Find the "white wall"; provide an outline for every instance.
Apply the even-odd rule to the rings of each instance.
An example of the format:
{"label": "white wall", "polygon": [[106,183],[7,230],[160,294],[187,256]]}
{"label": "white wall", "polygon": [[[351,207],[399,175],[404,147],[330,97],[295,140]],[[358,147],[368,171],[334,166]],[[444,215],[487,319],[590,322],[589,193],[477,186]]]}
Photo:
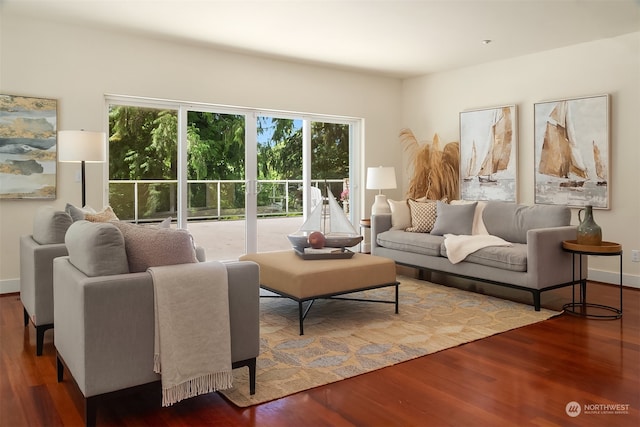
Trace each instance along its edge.
{"label": "white wall", "polygon": [[[624,283],[640,287],[640,263],[630,263],[631,249],[640,249],[640,193],[635,184],[640,178],[640,127],[637,120],[640,107],[640,33],[403,81],[357,73],[269,60],[203,48],[43,21],[3,11],[0,24],[0,93],[53,98],[58,99],[58,129],[102,129],[104,117],[104,97],[106,93],[360,117],[365,119],[364,167],[383,164],[396,167],[400,179],[403,161],[397,132],[404,127],[411,128],[420,140],[430,140],[436,131],[444,143],[459,140],[458,113],[467,109],[512,104],[518,105],[519,127],[518,195],[521,203],[533,204],[533,103],[543,100],[611,93],[611,133],[612,149],[611,210],[595,210],[595,219],[602,226],[605,240],[620,242],[625,250]],[[31,233],[34,209],[47,203],[62,208],[66,202],[80,203],[80,185],[74,180],[79,167],[72,164],[58,164],[58,198],[54,201],[0,201],[0,291],[17,290],[19,271],[18,238]],[[616,282],[617,265],[614,259],[590,257],[591,279]],[[88,203],[99,207],[102,201],[102,166],[89,164],[88,168]],[[409,177],[403,176],[404,188],[386,192],[390,198],[402,197]],[[373,203],[373,193],[363,190],[364,210]]]}
{"label": "white wall", "polygon": [[[400,80],[358,73],[270,60],[199,47],[181,45],[141,37],[55,23],[10,13],[4,10],[0,26],[0,93],[58,99],[58,129],[73,129],[104,130],[104,94],[128,95],[239,106],[357,117],[365,118],[363,167],[382,164],[401,168],[402,160],[400,151],[389,151],[387,145],[395,141],[400,120]],[[74,180],[79,165],[59,163],[56,201],[0,200],[0,292],[17,290],[19,274],[18,236],[31,233],[34,210],[47,203],[62,209],[67,201],[80,205],[80,184]],[[95,207],[102,205],[102,165],[87,164],[87,203]],[[373,203],[373,192],[362,192],[364,209]]]}
{"label": "white wall", "polygon": [[[516,104],[518,109],[518,202],[526,204],[534,204],[534,165],[533,104],[540,101],[610,93],[611,119],[611,175],[609,189],[611,193],[610,210],[594,210],[595,221],[603,228],[603,240],[621,243],[624,251],[623,260],[624,283],[640,288],[640,263],[631,263],[631,249],[640,249],[640,191],[637,184],[640,180],[640,32],[625,36],[593,42],[497,62],[406,80],[402,84],[402,127],[411,128],[420,140],[431,140],[434,133],[438,132],[441,142],[459,141],[459,112],[470,109]],[[618,257],[589,257],[590,278],[619,284]],[[573,223],[577,225],[577,210],[573,211]],[[410,177],[404,176],[405,187]]]}

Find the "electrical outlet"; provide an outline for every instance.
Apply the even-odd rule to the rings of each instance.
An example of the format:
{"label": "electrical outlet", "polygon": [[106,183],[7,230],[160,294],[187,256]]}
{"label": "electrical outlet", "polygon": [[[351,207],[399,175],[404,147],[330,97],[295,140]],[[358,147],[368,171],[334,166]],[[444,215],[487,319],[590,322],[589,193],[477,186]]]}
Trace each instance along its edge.
{"label": "electrical outlet", "polygon": [[632,250],[631,252],[631,256],[632,262],[640,262],[640,250]]}

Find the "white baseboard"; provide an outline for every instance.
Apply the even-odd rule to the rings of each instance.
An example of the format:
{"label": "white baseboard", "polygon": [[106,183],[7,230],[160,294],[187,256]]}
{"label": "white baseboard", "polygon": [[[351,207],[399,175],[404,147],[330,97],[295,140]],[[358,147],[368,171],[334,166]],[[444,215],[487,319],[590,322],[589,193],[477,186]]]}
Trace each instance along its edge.
{"label": "white baseboard", "polygon": [[[589,280],[600,282],[613,284],[618,285],[620,284],[620,276],[619,272],[615,272],[591,269],[589,269],[588,274]],[[640,276],[628,274],[623,273],[622,282],[624,286],[640,289]]]}
{"label": "white baseboard", "polygon": [[15,293],[20,291],[20,280],[18,279],[7,279],[3,280],[0,280],[0,294],[2,294]]}

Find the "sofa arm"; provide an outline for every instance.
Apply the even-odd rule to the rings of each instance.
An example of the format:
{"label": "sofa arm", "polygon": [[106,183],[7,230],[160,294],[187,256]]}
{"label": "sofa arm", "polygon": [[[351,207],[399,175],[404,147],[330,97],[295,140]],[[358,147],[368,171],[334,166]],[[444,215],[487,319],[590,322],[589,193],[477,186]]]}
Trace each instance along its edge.
{"label": "sofa arm", "polygon": [[53,259],[59,257],[67,255],[67,249],[64,243],[50,244],[41,245],[29,235],[20,237],[20,297],[23,305],[35,326],[53,324]]}
{"label": "sofa arm", "polygon": [[95,277],[88,277],[69,262],[68,257],[54,259],[54,319],[56,327],[54,341],[57,352],[62,357],[85,397],[89,397],[158,380],[159,376],[153,372],[154,332],[154,300],[152,278],[148,272]]}
{"label": "sofa arm", "polygon": [[[562,249],[562,241],[576,239],[576,226],[551,227],[550,228],[530,229],[527,233],[527,269],[530,273],[528,285],[533,288],[540,289],[555,285],[571,282],[573,278],[572,263],[572,255]],[[587,277],[588,261],[585,256],[582,264],[583,268],[582,277]],[[580,277],[579,265],[574,266],[576,280]]]}
{"label": "sofa arm", "polygon": [[392,225],[391,218],[391,214],[381,214],[377,215],[373,215],[371,219],[371,252],[374,248],[378,247],[377,242],[377,234],[390,230]]}
{"label": "sofa arm", "polygon": [[260,349],[260,336],[259,315],[260,311],[259,282],[259,265],[249,261],[236,261],[234,262],[225,262],[228,278],[229,312],[230,316],[232,361],[241,361],[257,357]]}

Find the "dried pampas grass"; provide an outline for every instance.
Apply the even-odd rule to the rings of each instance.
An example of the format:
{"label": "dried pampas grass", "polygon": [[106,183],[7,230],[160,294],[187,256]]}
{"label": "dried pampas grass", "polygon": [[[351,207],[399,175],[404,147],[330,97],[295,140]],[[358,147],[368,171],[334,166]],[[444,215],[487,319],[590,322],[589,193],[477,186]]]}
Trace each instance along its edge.
{"label": "dried pampas grass", "polygon": [[439,200],[446,196],[449,200],[457,199],[459,192],[459,168],[460,154],[458,142],[451,142],[445,145],[444,150],[440,149],[439,136],[435,134],[432,143],[419,143],[412,130],[404,128],[400,133],[400,140],[410,157],[410,163],[413,173],[406,196],[412,198],[426,197],[433,200]]}

